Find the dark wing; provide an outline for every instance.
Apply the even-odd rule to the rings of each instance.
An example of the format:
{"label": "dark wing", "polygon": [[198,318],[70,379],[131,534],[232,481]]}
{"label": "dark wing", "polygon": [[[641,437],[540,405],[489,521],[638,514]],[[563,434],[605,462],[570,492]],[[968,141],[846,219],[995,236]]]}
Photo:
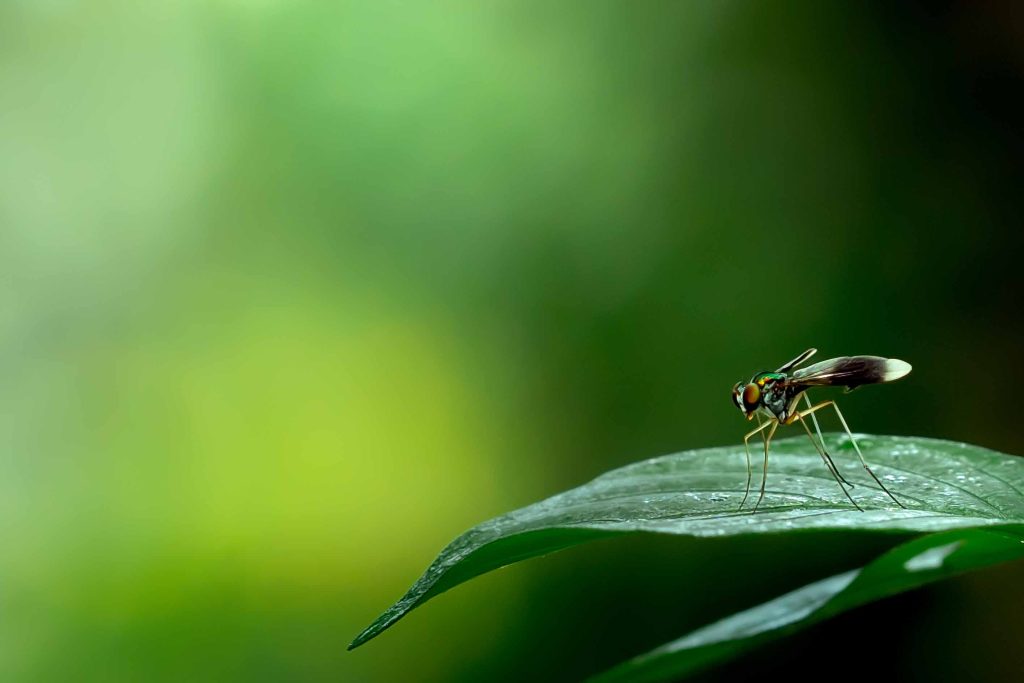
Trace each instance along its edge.
{"label": "dark wing", "polygon": [[784,383],[788,386],[844,386],[849,392],[860,385],[890,382],[901,378],[911,372],[911,366],[902,360],[885,358],[876,356],[851,356],[836,358],[814,364],[805,368],[794,371]]}
{"label": "dark wing", "polygon": [[810,348],[803,352],[799,356],[788,362],[777,370],[776,372],[783,373],[787,373],[794,368],[808,359],[816,353],[818,349]]}

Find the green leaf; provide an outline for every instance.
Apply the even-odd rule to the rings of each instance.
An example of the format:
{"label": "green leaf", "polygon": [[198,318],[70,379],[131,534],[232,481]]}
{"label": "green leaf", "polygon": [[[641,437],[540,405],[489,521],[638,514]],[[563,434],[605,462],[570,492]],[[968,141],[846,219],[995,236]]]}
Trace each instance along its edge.
{"label": "green leaf", "polygon": [[[876,532],[928,532],[1024,522],[1024,460],[971,445],[915,437],[857,436],[857,440],[871,468],[909,509],[900,509],[873,484],[862,470],[849,438],[843,435],[825,437],[829,449],[846,478],[859,484],[850,492],[865,511],[853,509],[806,436],[772,442],[766,498],[756,514],[738,510],[745,488],[746,470],[743,445],[696,450],[651,459],[611,471],[582,486],[476,526],[450,543],[403,597],[354,639],[348,649],[364,644],[423,602],[473,577],[511,563],[609,535],[639,532],[705,537],[744,534],[775,534],[809,530]],[[757,498],[755,489],[746,508]]]}
{"label": "green leaf", "polygon": [[591,683],[648,683],[676,680],[753,648],[869,602],[926,585],[970,570],[1024,557],[1024,527],[1005,527],[997,530],[958,530],[933,534],[907,542],[882,555],[862,569],[845,572],[811,584],[766,603],[726,618],[624,663],[591,679]]}

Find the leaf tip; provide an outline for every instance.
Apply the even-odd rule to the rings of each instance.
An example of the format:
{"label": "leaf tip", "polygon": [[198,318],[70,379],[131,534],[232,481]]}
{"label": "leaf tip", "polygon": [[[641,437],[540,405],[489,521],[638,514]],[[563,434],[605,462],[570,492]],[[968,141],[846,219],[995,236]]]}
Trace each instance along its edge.
{"label": "leaf tip", "polygon": [[345,651],[350,651],[364,644],[377,636],[395,622],[397,617],[389,617],[390,609],[356,636],[347,647]]}
{"label": "leaf tip", "polygon": [[346,647],[346,651],[351,651],[360,646],[372,638],[374,634],[370,633],[370,629],[366,629],[357,635]]}

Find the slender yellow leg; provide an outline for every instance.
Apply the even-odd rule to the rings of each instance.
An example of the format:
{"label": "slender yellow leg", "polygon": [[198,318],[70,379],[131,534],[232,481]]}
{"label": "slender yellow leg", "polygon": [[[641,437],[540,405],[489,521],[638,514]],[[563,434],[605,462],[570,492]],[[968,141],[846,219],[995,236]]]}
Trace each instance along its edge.
{"label": "slender yellow leg", "polygon": [[832,400],[831,403],[836,412],[854,447],[864,468],[888,496],[898,505],[902,508],[907,509],[887,488],[879,479],[869,467],[864,458],[854,437],[836,403]]}
{"label": "slender yellow leg", "polygon": [[764,465],[763,474],[758,501],[751,512],[756,512],[765,495],[765,490],[768,467],[768,454],[770,442],[779,424],[778,420],[774,420],[765,424],[771,424],[771,427],[768,431],[767,435],[764,440]]}
{"label": "slender yellow leg", "polygon": [[864,468],[880,487],[896,504],[905,509],[905,507],[885,486],[874,473],[867,464],[852,433],[836,403],[832,400],[828,400],[820,403],[807,410],[796,412],[789,422],[795,419],[801,419],[814,413],[824,407],[832,406],[836,412],[853,445]]}
{"label": "slender yellow leg", "polygon": [[[816,416],[812,411],[811,416],[818,438],[818,442],[821,446],[819,451],[826,460],[826,463],[835,478],[836,476],[842,483],[854,489],[854,484],[846,480],[833,461],[826,448],[821,429]],[[802,395],[808,408],[813,408],[807,392]]]}
{"label": "slender yellow leg", "polygon": [[[746,455],[747,477],[745,489],[745,494],[740,506],[741,510],[749,494],[752,477],[752,469],[749,448],[746,448]],[[758,425],[758,429],[763,441],[765,438],[765,433],[763,429],[763,424],[761,419],[759,413],[755,411],[754,416]]]}
{"label": "slender yellow leg", "polygon": [[[746,498],[749,493],[750,485],[752,477],[752,471],[749,450],[747,448],[747,476],[746,491],[744,499],[741,503],[741,508],[746,499]],[[758,425],[763,442],[766,440],[766,433],[761,428],[763,423],[760,417],[759,413],[755,412],[754,415]]]}
{"label": "slender yellow leg", "polygon": [[[756,434],[761,433],[769,426],[773,424],[777,426],[778,422],[773,420],[761,424],[759,415],[758,418],[759,426],[747,434],[744,438],[745,449],[747,469],[747,477],[745,494],[738,509],[742,509],[749,495],[751,479],[751,460],[749,448],[749,439]],[[765,448],[767,453],[767,439],[765,442]]]}
{"label": "slender yellow leg", "polygon": [[813,444],[814,444],[830,472],[833,476],[846,496],[857,509],[862,511],[862,509],[852,498],[844,485],[842,480],[836,469],[834,464],[825,451],[814,439],[812,434],[804,419],[798,414],[798,420],[804,428]]}

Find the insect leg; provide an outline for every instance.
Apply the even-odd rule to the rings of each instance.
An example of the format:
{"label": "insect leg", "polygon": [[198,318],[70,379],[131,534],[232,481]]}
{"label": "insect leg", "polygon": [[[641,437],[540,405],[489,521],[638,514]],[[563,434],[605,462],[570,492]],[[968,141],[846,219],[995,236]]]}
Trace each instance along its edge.
{"label": "insect leg", "polygon": [[[819,442],[822,445],[820,451],[827,462],[830,470],[837,479],[853,489],[855,485],[847,481],[843,475],[839,471],[827,450],[817,418],[813,411],[810,414],[815,427]],[[803,396],[808,408],[813,408],[808,395],[805,391]]]}
{"label": "insect leg", "polygon": [[[749,439],[757,433],[762,433],[770,424],[777,424],[777,422],[771,421],[761,424],[758,415],[759,426],[747,434],[744,438],[747,468],[747,478],[745,494],[738,509],[742,509],[749,495],[751,479],[751,460],[749,448]],[[767,440],[765,445],[767,450]]]}
{"label": "insect leg", "polygon": [[766,423],[772,425],[764,440],[764,468],[759,497],[757,502],[751,512],[756,512],[765,495],[765,490],[768,467],[768,454],[770,442],[779,424],[777,420]]}
{"label": "insect leg", "polygon": [[[741,510],[749,495],[750,487],[752,476],[752,470],[749,446],[746,447],[746,459],[747,475],[744,498],[741,502],[740,508]],[[765,438],[765,434],[760,416],[756,411],[754,415],[758,425],[758,430],[762,437],[763,441]]]}
{"label": "insect leg", "polygon": [[828,401],[825,403],[830,403],[834,408],[856,451],[864,468],[888,496],[902,508],[907,509],[886,487],[878,478],[870,468],[866,462],[842,414],[837,405],[834,401]]}
{"label": "insect leg", "polygon": [[827,467],[839,485],[842,491],[853,505],[859,510],[863,511],[861,507],[856,503],[849,493],[845,486],[843,486],[843,480],[836,470],[834,464],[822,447],[818,445],[804,419],[797,413],[799,421],[804,428],[812,442],[822,457]]}

